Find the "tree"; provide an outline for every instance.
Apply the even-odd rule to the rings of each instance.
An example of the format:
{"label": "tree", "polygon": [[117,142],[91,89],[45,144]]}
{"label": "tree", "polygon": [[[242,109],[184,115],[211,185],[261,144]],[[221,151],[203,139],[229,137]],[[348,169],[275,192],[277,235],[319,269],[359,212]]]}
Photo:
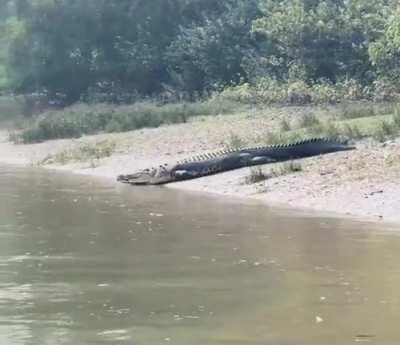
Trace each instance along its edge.
{"label": "tree", "polygon": [[26,1],[29,11],[21,4],[19,14],[23,21],[25,28],[13,42],[11,68],[13,72],[14,89],[19,92],[30,92],[42,90],[52,98],[63,97],[66,103],[74,102],[84,96],[90,89],[107,93],[124,92],[150,95],[160,90],[161,84],[167,77],[162,55],[178,28],[178,15],[175,11],[178,0],[123,0],[119,1],[93,0],[55,0],[37,1],[19,0]]}
{"label": "tree", "polygon": [[291,0],[277,1],[265,0],[263,4],[264,16],[254,22],[254,31],[263,35],[266,43],[264,53],[270,62],[270,71],[278,77],[289,78],[291,70],[302,71],[302,75],[306,80],[313,81],[323,78],[334,82],[338,79],[350,76],[362,80],[366,78],[369,71],[373,69],[369,61],[368,48],[370,42],[380,35],[385,19],[384,14],[389,2],[385,0],[370,1],[366,0],[328,0],[324,1],[298,0]]}
{"label": "tree", "polygon": [[236,0],[224,2],[224,8],[219,12],[205,13],[203,19],[187,27],[182,27],[177,37],[170,46],[167,53],[167,58],[170,68],[170,72],[173,77],[172,81],[176,87],[191,93],[215,89],[223,86],[235,84],[248,79],[243,63],[247,54],[257,54],[257,46],[251,34],[252,21],[260,14],[257,1],[245,1]]}
{"label": "tree", "polygon": [[387,16],[388,18],[383,31],[383,35],[378,39],[370,44],[369,52],[372,63],[377,67],[381,75],[390,79],[398,85],[400,85],[400,21],[399,17],[400,13],[400,6],[398,6],[394,12]]}
{"label": "tree", "polygon": [[0,91],[5,90],[9,84],[9,80],[7,74],[8,54],[10,41],[12,40],[13,35],[17,28],[18,24],[15,19],[15,5],[14,1],[8,0],[0,0]]}
{"label": "tree", "polygon": [[[368,85],[380,75],[389,75],[391,71],[398,71],[398,11],[396,0],[138,0],[0,0],[0,46],[5,47],[0,55],[0,80],[4,80],[5,71],[8,70],[7,82],[15,92],[46,94],[50,98],[66,104],[81,100],[95,100],[117,102],[130,101],[138,97],[153,97],[162,94],[165,89],[187,94],[191,98],[209,91],[244,82],[256,83],[259,78],[268,77],[278,81],[301,80],[311,84],[323,79],[333,83],[349,78]],[[8,60],[3,52],[10,52]]]}

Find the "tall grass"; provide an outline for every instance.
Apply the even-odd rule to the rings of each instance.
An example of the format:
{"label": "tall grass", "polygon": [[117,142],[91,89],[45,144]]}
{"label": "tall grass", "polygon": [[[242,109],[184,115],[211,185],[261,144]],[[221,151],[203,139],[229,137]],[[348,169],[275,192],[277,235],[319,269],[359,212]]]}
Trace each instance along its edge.
{"label": "tall grass", "polygon": [[288,161],[290,162],[285,162],[277,165],[272,168],[269,173],[264,172],[261,167],[250,167],[250,173],[245,178],[245,184],[253,184],[257,183],[273,178],[287,175],[300,172],[304,169],[300,163],[292,161]]}
{"label": "tall grass", "polygon": [[396,126],[393,122],[385,121],[381,121],[374,131],[373,136],[377,141],[382,142],[387,141],[385,140],[393,138],[396,136],[400,133],[400,128]]}
{"label": "tall grass", "polygon": [[299,124],[299,128],[303,128],[307,127],[318,126],[320,123],[320,121],[315,114],[310,112],[303,115],[300,119]]}
{"label": "tall grass", "polygon": [[282,119],[280,122],[279,127],[280,127],[280,131],[282,132],[286,132],[290,130],[291,128],[290,122],[286,119]]}
{"label": "tall grass", "polygon": [[11,120],[12,119],[19,115],[21,115],[23,111],[23,107],[22,103],[18,101],[15,97],[9,96],[0,96],[0,122],[7,121]]}
{"label": "tall grass", "polygon": [[300,79],[287,81],[281,81],[267,77],[265,77],[252,84],[248,83],[227,88],[215,96],[219,98],[250,104],[259,104],[263,105],[268,104],[303,105],[308,104],[338,104],[347,101],[359,101],[363,100],[384,101],[398,101],[400,98],[400,94],[392,90],[392,85],[381,83],[374,83],[373,87],[365,87],[355,80],[351,79],[342,80],[334,84],[327,81],[322,81],[313,84],[309,84]]}
{"label": "tall grass", "polygon": [[286,144],[304,140],[316,137],[323,137],[340,141],[355,140],[359,140],[367,137],[371,137],[380,142],[400,136],[400,107],[396,107],[392,116],[387,115],[379,117],[370,117],[347,120],[342,120],[334,121],[333,119],[322,121],[312,115],[307,115],[300,119],[297,129],[286,131],[275,132],[267,131],[257,138],[257,142],[261,144],[268,145]]}
{"label": "tall grass", "polygon": [[246,176],[245,175],[245,179],[244,183],[247,184],[253,184],[261,182],[267,180],[269,177],[270,176],[263,172],[263,170],[259,167],[251,167],[250,170],[249,174]]}
{"label": "tall grass", "polygon": [[248,142],[236,134],[232,132],[230,132],[230,134],[225,144],[226,149],[240,149],[245,147],[247,143]]}
{"label": "tall grass", "polygon": [[106,157],[110,157],[116,150],[117,144],[114,140],[104,140],[99,142],[91,143],[80,143],[77,147],[64,150],[48,156],[39,163],[42,164],[58,164],[63,165],[69,162],[74,161],[92,161],[99,160]]}
{"label": "tall grass", "polygon": [[21,133],[19,139],[24,143],[40,142],[51,139],[66,138],[76,138],[86,134],[93,134],[101,132],[123,132],[148,127],[157,127],[164,124],[185,123],[192,117],[202,115],[216,115],[231,112],[237,109],[237,105],[224,102],[218,102],[211,100],[204,102],[160,105],[150,102],[139,102],[132,105],[117,106],[108,104],[98,104],[94,105],[80,104],[69,107],[62,110],[52,111],[48,111],[39,117],[35,124]]}
{"label": "tall grass", "polygon": [[400,106],[396,106],[398,107],[395,107],[393,114],[393,121],[396,127],[400,128]]}
{"label": "tall grass", "polygon": [[338,105],[337,109],[337,113],[340,119],[351,119],[363,117],[374,116],[393,113],[396,108],[395,103],[389,102],[376,103],[368,102],[345,102]]}

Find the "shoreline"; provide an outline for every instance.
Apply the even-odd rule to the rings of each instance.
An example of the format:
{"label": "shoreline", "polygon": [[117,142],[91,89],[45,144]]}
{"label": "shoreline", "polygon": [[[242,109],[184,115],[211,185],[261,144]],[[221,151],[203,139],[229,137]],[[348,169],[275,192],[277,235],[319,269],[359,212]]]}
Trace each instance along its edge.
{"label": "shoreline", "polygon": [[[243,183],[250,172],[250,167],[211,176],[165,185],[170,188],[257,200],[273,207],[309,212],[319,212],[335,216],[370,221],[400,224],[400,139],[381,144],[370,142],[357,143],[357,150],[341,152],[298,160],[302,167],[301,171],[270,178],[264,181],[252,184]],[[22,166],[37,166],[80,174],[103,177],[115,180],[117,175],[133,172],[140,169],[221,148],[223,143],[220,139],[231,135],[251,133],[259,127],[257,119],[234,116],[227,122],[227,114],[219,118],[116,134],[102,134],[73,139],[53,140],[38,144],[16,145],[8,141],[8,132],[0,130],[0,163]],[[83,145],[96,145],[105,141],[114,141],[116,150],[108,157],[58,163],[42,164],[61,152],[75,150]],[[265,174],[276,168],[277,164],[267,164],[260,167]]]}

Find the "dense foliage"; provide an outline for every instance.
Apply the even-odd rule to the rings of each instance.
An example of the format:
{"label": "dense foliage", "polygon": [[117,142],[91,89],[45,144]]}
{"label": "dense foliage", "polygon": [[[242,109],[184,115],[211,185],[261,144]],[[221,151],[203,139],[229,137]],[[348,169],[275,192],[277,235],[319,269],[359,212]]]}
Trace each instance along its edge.
{"label": "dense foliage", "polygon": [[[262,89],[270,97],[284,98],[295,94],[294,101],[298,100],[298,89],[316,90],[330,93],[332,88],[339,85],[366,97],[377,91],[384,99],[397,92],[400,81],[400,8],[395,0],[117,0],[0,0],[0,89],[7,88],[17,93],[34,93],[46,95],[49,99],[67,104],[79,101],[129,102],[146,97],[155,97],[168,100],[191,100],[208,95],[211,91],[229,89],[236,85]],[[277,96],[273,88],[278,85],[282,93]],[[310,97],[305,95],[300,102],[308,102]],[[337,97],[347,92],[335,92]]]}

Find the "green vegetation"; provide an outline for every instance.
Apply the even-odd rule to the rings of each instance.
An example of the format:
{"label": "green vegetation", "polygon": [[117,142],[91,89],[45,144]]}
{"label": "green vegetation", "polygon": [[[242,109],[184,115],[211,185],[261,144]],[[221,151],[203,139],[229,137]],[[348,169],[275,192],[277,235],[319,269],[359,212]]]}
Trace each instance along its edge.
{"label": "green vegetation", "polygon": [[397,107],[394,109],[393,120],[395,127],[396,127],[400,128],[400,107]]}
{"label": "green vegetation", "polygon": [[230,150],[231,149],[238,149],[243,148],[245,147],[247,143],[246,140],[245,140],[236,134],[232,132],[231,132],[225,144],[226,149]]}
{"label": "green vegetation", "polygon": [[375,115],[345,119],[326,118],[322,120],[315,121],[310,119],[318,118],[319,116],[314,114],[306,115],[307,120],[301,117],[297,128],[292,128],[286,131],[273,132],[267,131],[257,138],[257,144],[264,145],[286,144],[304,140],[315,137],[323,137],[341,140],[358,140],[363,138],[372,137],[381,142],[396,137],[400,135],[400,112],[396,106],[393,114],[379,115]]}
{"label": "green vegetation", "polygon": [[316,117],[314,113],[311,112],[304,115],[300,118],[299,126],[300,128],[311,127],[315,127],[319,125],[320,125],[320,120]]}
{"label": "green vegetation", "polygon": [[[42,142],[49,139],[68,138],[77,138],[87,134],[93,134],[101,132],[121,132],[148,127],[156,127],[166,124],[180,123],[190,121],[193,116],[206,116],[233,113],[240,105],[231,103],[224,106],[212,101],[204,102],[171,104],[161,106],[150,102],[139,102],[132,105],[125,105],[117,106],[109,104],[99,104],[93,105],[79,104],[59,110],[45,112],[35,121],[25,121],[29,128],[19,132],[14,132],[10,138],[15,142],[22,143]],[[380,142],[394,137],[400,134],[400,115],[399,107],[385,105],[374,110],[361,104],[361,110],[355,106],[347,107],[344,113],[340,108],[331,114],[314,110],[307,113],[290,122],[287,118],[280,121],[278,131],[267,130],[256,138],[256,144],[269,145],[288,143],[302,140],[312,137],[321,137],[336,138],[342,140],[356,140],[372,136]],[[231,132],[225,143],[226,149],[237,149],[250,144],[247,140]],[[366,116],[362,116],[364,107],[367,109]]]}
{"label": "green vegetation", "polygon": [[288,161],[290,162],[285,162],[277,165],[272,168],[268,173],[264,172],[261,167],[254,167],[250,168],[250,172],[248,176],[245,177],[245,184],[253,184],[257,183],[276,177],[283,176],[303,171],[301,164],[293,161]]}
{"label": "green vegetation", "polygon": [[251,167],[250,169],[250,173],[245,178],[245,184],[253,184],[258,183],[264,181],[269,178],[268,177],[267,174],[263,172],[263,170],[259,167]]}
{"label": "green vegetation", "polygon": [[206,97],[210,92],[221,91],[222,97],[247,102],[302,104],[361,99],[389,100],[397,97],[399,93],[398,83],[399,13],[398,3],[393,0],[312,0],[139,0],[135,1],[97,0],[60,1],[48,0],[0,0],[1,45],[7,47],[8,57],[0,57],[1,71],[8,70],[7,81],[14,92],[45,94],[49,99],[65,104],[81,101],[131,102],[144,97],[179,100],[193,100],[199,97]]}
{"label": "green vegetation", "polygon": [[[271,104],[290,105],[337,104],[342,120],[393,113],[393,109],[385,111],[369,106],[346,106],[355,102],[367,101],[384,104],[394,104],[400,100],[400,6],[393,0],[176,0],[58,0],[0,0],[0,95],[18,95],[20,111],[25,117],[40,114],[16,140],[32,142],[103,132],[114,132],[188,121],[192,116],[219,114],[235,111],[237,104],[261,107]],[[304,132],[323,133],[354,138],[366,136],[363,130],[350,124],[328,123],[317,114],[310,114],[300,119],[282,120],[280,127],[285,136],[305,136]],[[377,125],[372,134],[380,140],[397,134],[398,121],[394,118]],[[0,119],[15,116],[2,106],[0,98]],[[265,135],[271,143],[279,140],[275,132]],[[302,131],[296,127],[309,128]]]}
{"label": "green vegetation", "polygon": [[288,161],[290,162],[285,162],[272,168],[271,171],[271,175],[274,177],[282,176],[298,172],[301,172],[303,169],[300,163],[299,163],[292,161]]}
{"label": "green vegetation", "polygon": [[15,98],[4,96],[0,96],[0,122],[1,122],[13,119],[22,114],[23,111],[22,104],[15,99]]}
{"label": "green vegetation", "polygon": [[291,128],[289,121],[286,119],[282,119],[280,123],[280,131],[285,132],[290,130]]}
{"label": "green vegetation", "polygon": [[49,111],[41,115],[34,124],[20,134],[16,140],[25,143],[40,142],[45,140],[61,138],[76,138],[86,134],[92,134],[100,132],[121,132],[148,127],[157,127],[164,124],[169,124],[186,122],[193,116],[222,114],[233,111],[235,104],[218,103],[211,100],[205,102],[170,104],[161,106],[151,102],[140,102],[130,105],[123,105],[117,106],[110,104],[99,104],[93,105],[79,104],[65,108],[61,110]]}
{"label": "green vegetation", "polygon": [[288,105],[327,104],[336,104],[345,101],[374,100],[378,102],[387,101],[395,101],[400,99],[400,92],[394,84],[384,84],[377,82],[367,86],[363,86],[362,83],[354,79],[346,79],[342,81],[333,82],[324,79],[320,80],[306,82],[303,80],[279,80],[268,77],[259,77],[257,80],[252,82],[224,88],[218,95],[219,99],[255,105],[283,104]]}
{"label": "green vegetation", "polygon": [[8,12],[21,26],[10,39],[8,66],[11,88],[16,92],[45,94],[52,100],[64,105],[79,101],[112,102],[131,102],[146,97],[177,100],[193,100],[221,86],[239,82],[246,77],[242,63],[247,55],[255,49],[251,31],[252,21],[260,16],[258,0],[150,0],[121,0],[83,0],[73,1],[1,0],[0,6],[14,9]]}
{"label": "green vegetation", "polygon": [[400,166],[400,154],[399,152],[395,152],[395,153],[388,154],[385,158],[385,164],[387,164],[389,166]]}
{"label": "green vegetation", "polygon": [[53,155],[50,155],[43,160],[40,164],[58,164],[63,165],[69,162],[84,161],[90,161],[92,166],[96,166],[96,161],[102,158],[108,157],[112,155],[115,151],[117,145],[115,141],[111,140],[104,140],[99,142],[91,143],[84,143],[80,144],[76,147],[69,149],[64,150],[57,153]]}

